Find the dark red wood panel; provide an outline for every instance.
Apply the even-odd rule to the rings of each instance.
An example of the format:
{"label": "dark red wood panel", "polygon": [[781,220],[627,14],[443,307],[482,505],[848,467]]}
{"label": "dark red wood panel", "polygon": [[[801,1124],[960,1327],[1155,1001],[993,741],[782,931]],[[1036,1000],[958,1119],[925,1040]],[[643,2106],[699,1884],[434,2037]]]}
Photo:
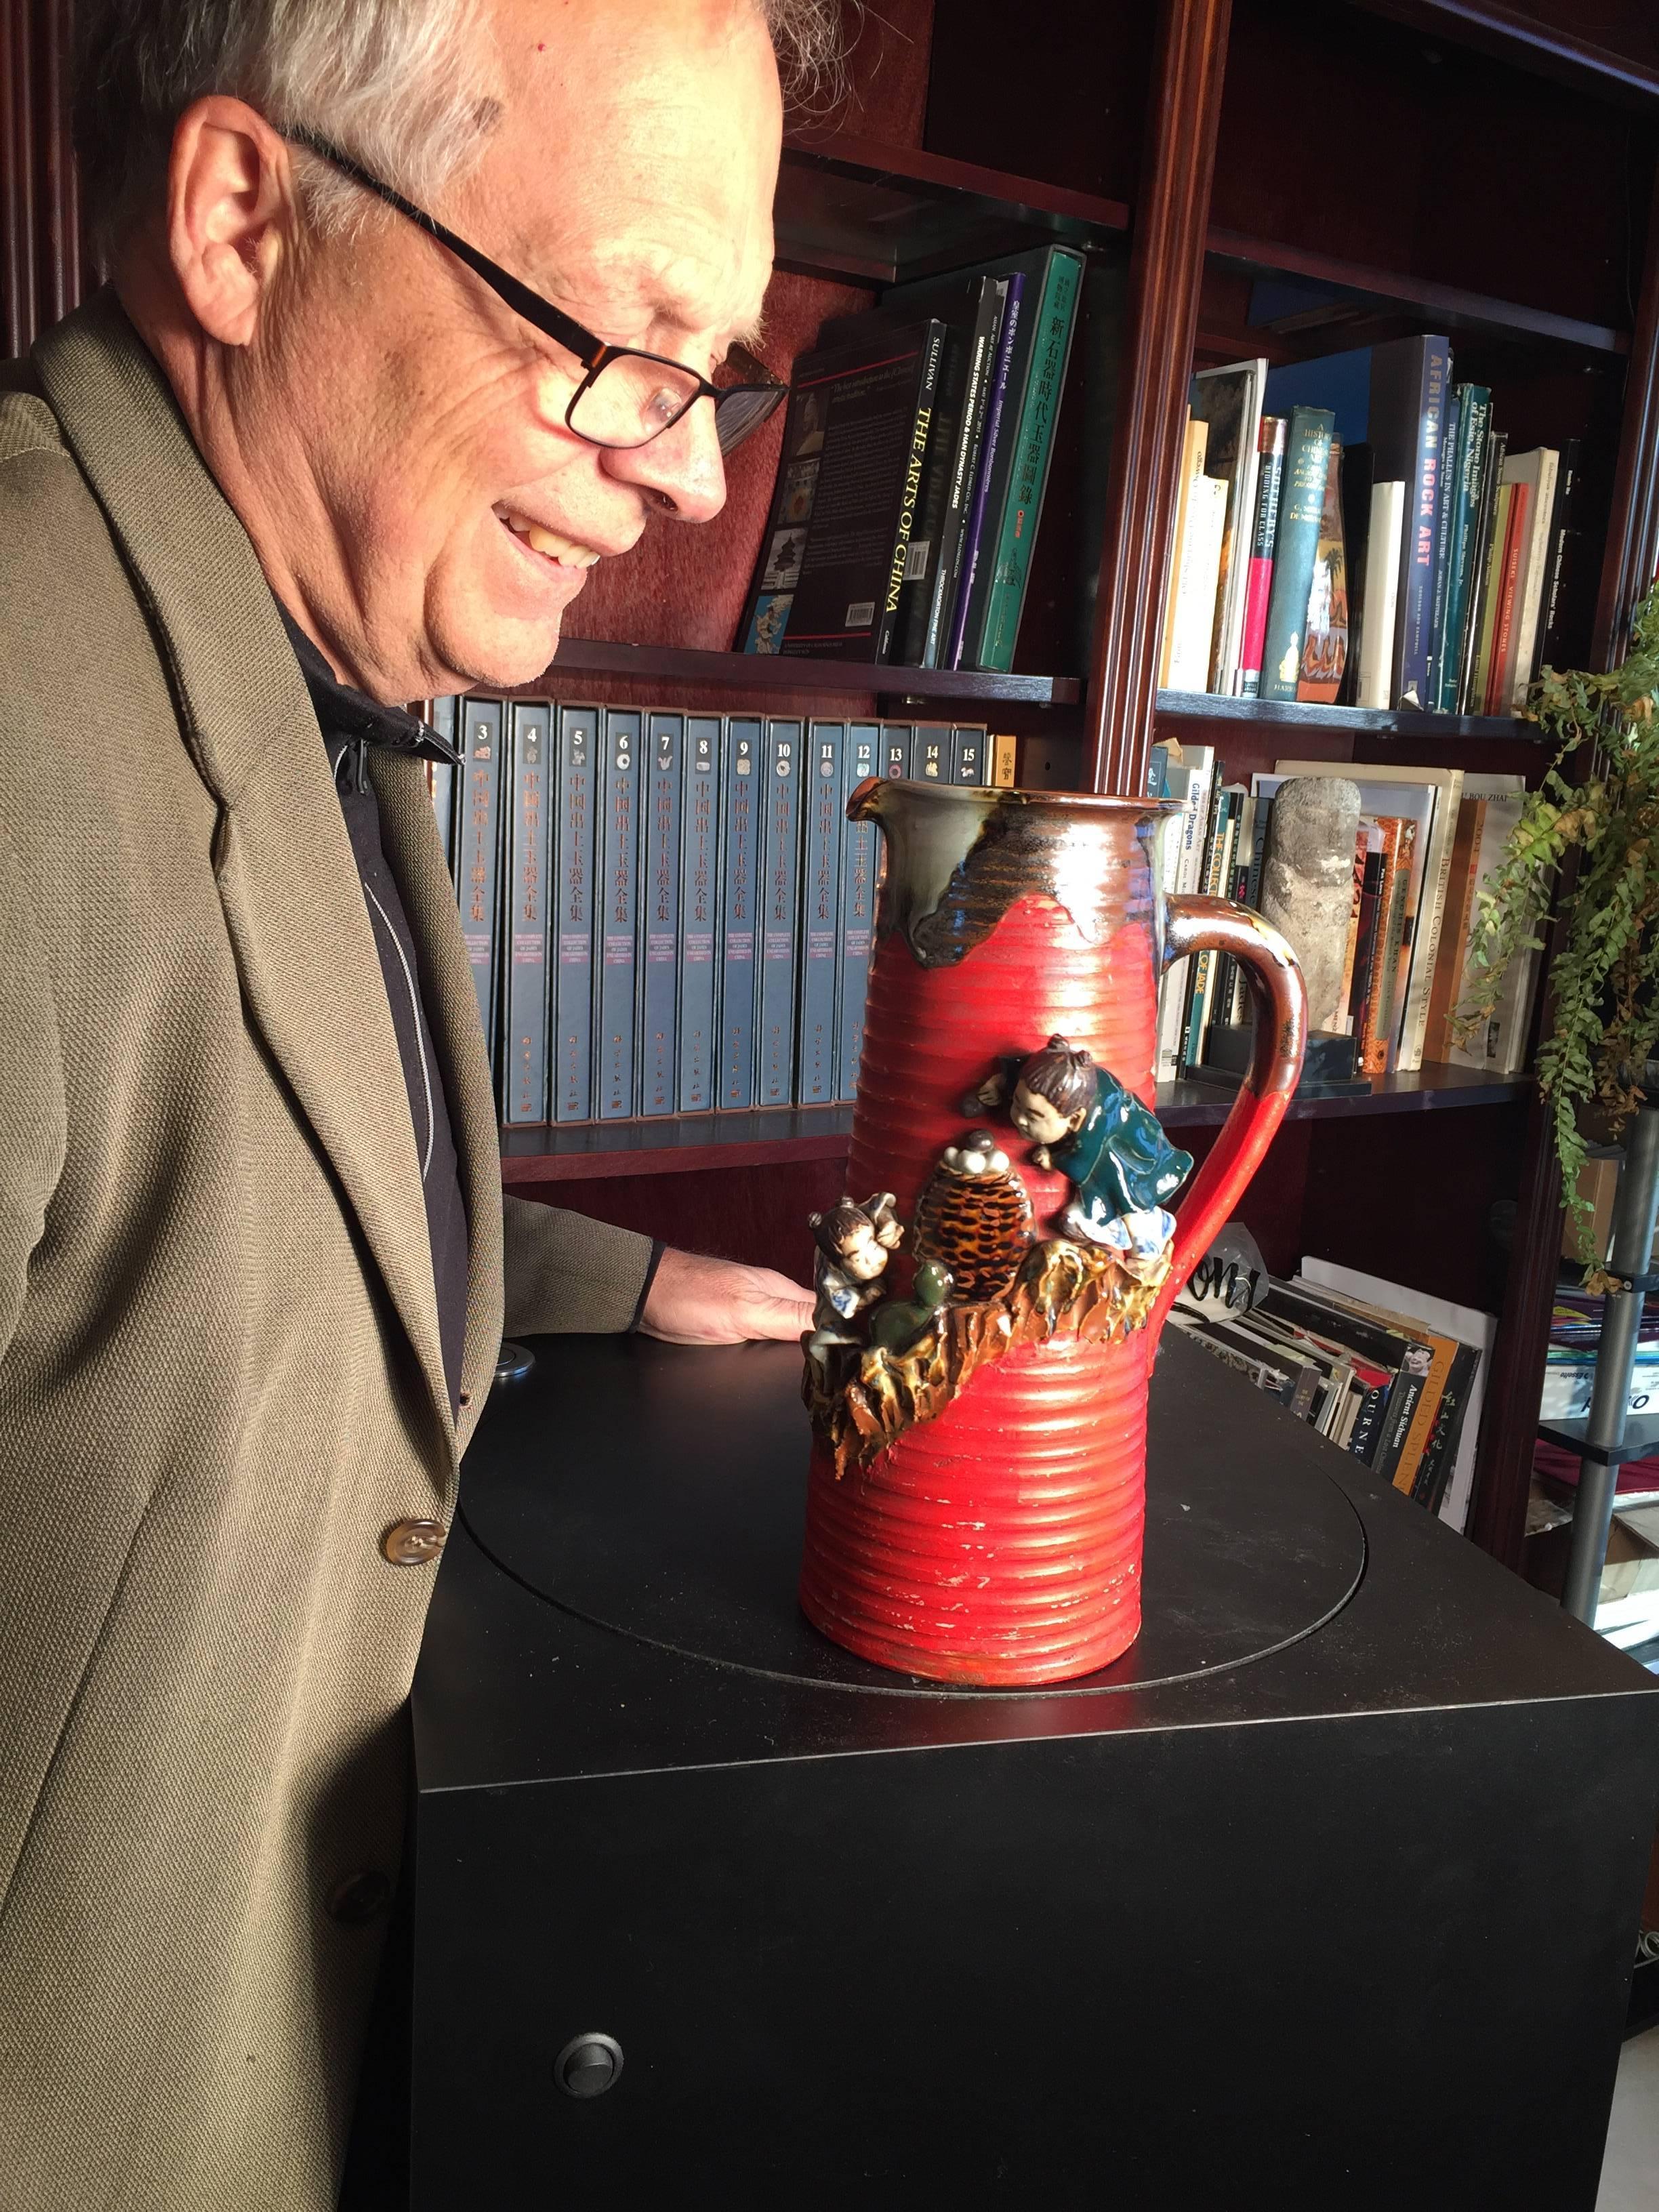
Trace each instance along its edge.
{"label": "dark red wood panel", "polygon": [[806,1217],[831,1205],[842,1194],[842,1165],[835,1161],[799,1163],[760,1169],[717,1170],[662,1177],[617,1178],[554,1185],[536,1183],[512,1186],[516,1194],[659,1238],[680,1249],[777,1268],[805,1284],[811,1279],[813,1247]]}

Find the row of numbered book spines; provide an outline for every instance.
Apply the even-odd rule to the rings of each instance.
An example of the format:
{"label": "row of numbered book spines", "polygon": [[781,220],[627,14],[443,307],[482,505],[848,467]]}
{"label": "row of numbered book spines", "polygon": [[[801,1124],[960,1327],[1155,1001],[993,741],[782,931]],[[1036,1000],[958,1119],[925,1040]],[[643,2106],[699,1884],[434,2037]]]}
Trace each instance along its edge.
{"label": "row of numbered book spines", "polygon": [[1438,1511],[1452,1474],[1480,1358],[1479,1350],[1393,1313],[1310,1285],[1268,1278],[1247,1311],[1182,1295],[1171,1310],[1170,1320],[1206,1348],[1430,1511]]}
{"label": "row of numbered book spines", "polygon": [[846,799],[872,775],[971,785],[1014,779],[1014,741],[974,726],[826,721],[472,698],[437,703],[434,724],[456,741],[461,764],[429,770],[434,810],[452,870],[504,1119],[510,1123],[580,1122],[843,1101],[855,1091],[873,918],[877,830],[846,820]]}
{"label": "row of numbered book spines", "polygon": [[[1201,373],[1192,380],[1159,680],[1168,689],[1303,702],[1501,715],[1517,710],[1541,665],[1560,662],[1577,526],[1578,441],[1510,455],[1486,386],[1454,383],[1446,340],[1423,337],[1268,372],[1264,360]],[[1366,384],[1369,440],[1344,451],[1334,408],[1273,397],[1317,389],[1322,375],[1352,391]]]}

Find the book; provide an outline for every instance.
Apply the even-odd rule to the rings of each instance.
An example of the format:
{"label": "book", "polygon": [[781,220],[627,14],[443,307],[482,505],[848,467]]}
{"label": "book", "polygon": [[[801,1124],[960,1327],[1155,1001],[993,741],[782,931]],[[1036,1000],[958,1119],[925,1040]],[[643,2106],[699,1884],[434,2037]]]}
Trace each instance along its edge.
{"label": "book", "polygon": [[1438,692],[1442,664],[1445,657],[1445,630],[1449,572],[1450,535],[1456,498],[1456,461],[1462,416],[1461,387],[1454,386],[1446,392],[1440,429],[1437,478],[1435,495],[1434,539],[1427,678],[1423,706],[1431,709]]}
{"label": "book", "polygon": [[681,834],[678,1000],[677,1008],[678,1065],[677,1103],[679,1112],[709,1112],[715,1103],[718,960],[720,717],[690,713],[685,718],[680,811]]}
{"label": "book", "polygon": [[1428,707],[1432,648],[1433,574],[1438,499],[1442,476],[1442,428],[1451,362],[1448,341],[1441,336],[1401,338],[1371,349],[1368,433],[1378,478],[1399,478],[1407,485],[1408,517],[1396,618],[1399,703]]}
{"label": "book", "polygon": [[1583,535],[1577,522],[1581,440],[1570,437],[1560,448],[1555,507],[1552,522],[1541,633],[1533,672],[1534,679],[1542,666],[1561,667],[1567,655],[1564,631],[1567,618],[1573,557]]}
{"label": "book", "polygon": [[1481,476],[1480,501],[1470,563],[1469,590],[1465,611],[1461,665],[1458,680],[1458,713],[1474,713],[1478,695],[1475,675],[1476,661],[1486,625],[1491,546],[1498,517],[1498,497],[1502,466],[1507,450],[1507,433],[1488,429],[1486,457]]}
{"label": "book", "polygon": [[1024,272],[1012,269],[1006,277],[1002,313],[979,450],[973,464],[972,487],[964,522],[947,647],[940,665],[959,669],[968,660],[969,622],[983,559],[988,559],[992,489],[1006,445],[1013,434],[1013,408],[1011,393],[1016,357],[1025,337],[1027,311]]}
{"label": "book", "polygon": [[1207,423],[1206,471],[1226,486],[1211,650],[1204,689],[1230,696],[1237,691],[1255,519],[1262,393],[1267,372],[1267,360],[1260,358],[1198,372],[1191,380],[1188,397],[1192,416]]}
{"label": "book", "polygon": [[943,349],[945,325],[932,319],[875,330],[860,343],[813,351],[797,361],[773,501],[741,627],[744,652],[876,662],[890,657]]}
{"label": "book", "polygon": [[494,1060],[497,1034],[497,935],[499,907],[500,826],[504,710],[501,701],[468,698],[460,702],[461,807],[458,832],[455,878],[465,939],[488,1054]]}
{"label": "book", "polygon": [[630,1118],[635,1111],[635,1034],[642,717],[637,710],[613,708],[605,710],[599,824],[599,914],[595,1016],[596,1081],[595,1115],[600,1120]]}
{"label": "book", "polygon": [[988,739],[991,750],[991,782],[994,787],[1012,789],[1018,786],[1018,736],[1011,732],[994,733]]}
{"label": "book", "polygon": [[1500,564],[1494,580],[1495,593],[1485,693],[1485,712],[1495,716],[1505,714],[1515,662],[1518,590],[1528,540],[1534,486],[1528,482],[1510,480],[1504,488],[1508,501]]}
{"label": "book", "polygon": [[1425,1039],[1425,1060],[1445,1062],[1452,1048],[1449,1019],[1462,994],[1462,981],[1471,930],[1475,919],[1480,841],[1488,800],[1464,797],[1460,803],[1453,843],[1440,945],[1436,957]]}
{"label": "book", "polygon": [[[1531,1010],[1541,955],[1529,948],[1515,955],[1505,976],[1497,1006],[1467,1047],[1449,1042],[1446,1056],[1451,1063],[1501,1075],[1518,1074],[1525,1066]],[[1504,846],[1519,820],[1522,804],[1518,795],[1487,794],[1480,823],[1478,842],[1469,865],[1478,887],[1498,866]],[[1466,941],[1460,988],[1450,1001],[1453,1012],[1470,994],[1474,981],[1468,968]]]}
{"label": "book", "polygon": [[1475,583],[1480,515],[1484,500],[1492,408],[1490,387],[1466,384],[1458,388],[1459,408],[1455,454],[1449,483],[1448,546],[1443,619],[1436,656],[1433,704],[1438,712],[1457,713],[1469,602]]}
{"label": "book", "polygon": [[836,981],[837,1036],[834,1097],[845,1101],[855,1097],[863,1048],[865,1004],[873,940],[874,902],[879,859],[879,831],[875,823],[845,819],[846,803],[858,786],[878,773],[881,732],[878,725],[856,722],[848,728],[841,795],[842,814],[840,911],[841,933]]}
{"label": "book", "polygon": [[987,732],[981,726],[957,726],[951,731],[948,780],[954,784],[979,787],[989,782],[984,757]]}
{"label": "book", "polygon": [[799,884],[799,980],[793,1100],[799,1104],[830,1103],[836,1098],[837,957],[842,933],[839,906],[841,848],[844,799],[843,763],[848,732],[843,724],[814,720],[808,728],[799,789],[802,849]]}
{"label": "book", "polygon": [[968,527],[996,374],[999,347],[1010,280],[983,275],[972,282],[975,298],[975,319],[965,339],[964,388],[945,483],[945,512],[939,527],[939,550],[926,631],[922,665],[942,666],[950,650],[951,621],[962,574]]}
{"label": "book", "polygon": [[[1182,815],[1163,830],[1165,891],[1191,894],[1200,890],[1217,773],[1214,747],[1193,744],[1182,746],[1179,762],[1167,753],[1163,772],[1168,795],[1181,801]],[[1179,963],[1164,970],[1160,984],[1156,1080],[1175,1080],[1181,1070],[1188,991],[1187,963]]]}
{"label": "book", "polygon": [[1329,445],[1322,510],[1316,540],[1300,666],[1295,690],[1296,699],[1316,703],[1334,703],[1342,688],[1346,663],[1349,606],[1346,567],[1341,497],[1342,445],[1334,436]]}
{"label": "book", "polygon": [[1515,486],[1499,482],[1494,488],[1494,501],[1486,535],[1486,556],[1478,605],[1477,627],[1473,645],[1466,711],[1486,714],[1491,682],[1493,644],[1510,540],[1510,527]]}
{"label": "book", "polygon": [[949,781],[950,730],[945,726],[927,724],[916,726],[914,732],[909,774],[911,780],[935,783]]}
{"label": "book", "polygon": [[592,1117],[594,929],[596,912],[596,835],[599,712],[595,707],[568,705],[559,708],[554,782],[555,803],[553,956],[551,1072],[555,1121],[581,1123]]}
{"label": "book", "polygon": [[1386,708],[1393,704],[1398,583],[1403,545],[1406,485],[1397,479],[1373,483],[1365,565],[1365,599],[1357,703],[1363,708]]}
{"label": "book", "polygon": [[1347,587],[1347,634],[1345,670],[1336,703],[1351,706],[1358,703],[1361,661],[1364,648],[1365,617],[1368,601],[1368,557],[1374,486],[1371,452],[1368,443],[1342,441],[1340,477],[1340,505]]}
{"label": "book", "polygon": [[641,848],[636,968],[638,979],[637,1114],[652,1119],[678,1111],[678,1065],[676,1023],[680,970],[680,812],[684,720],[682,714],[653,712],[647,720],[641,786]]}
{"label": "book", "polygon": [[881,727],[879,774],[888,781],[907,781],[912,776],[912,757],[915,734],[914,725],[883,724]]}
{"label": "book", "polygon": [[1552,526],[1555,514],[1560,454],[1547,447],[1507,461],[1505,468],[1524,468],[1532,488],[1529,525],[1517,573],[1514,648],[1507,662],[1499,693],[1510,704],[1502,711],[1520,713],[1524,708],[1540,641]]}
{"label": "book", "polygon": [[762,836],[759,876],[756,1106],[766,1107],[792,1103],[797,984],[797,896],[800,860],[802,723],[793,720],[774,720],[767,724],[762,758]]}
{"label": "book", "polygon": [[1204,465],[1207,445],[1208,424],[1188,415],[1183,436],[1182,454],[1177,484],[1165,603],[1165,616],[1160,649],[1159,690],[1173,689],[1172,672],[1188,533],[1188,519],[1194,503],[1202,500],[1200,488],[1207,477]]}
{"label": "book", "polygon": [[[428,788],[445,860],[453,877],[456,828],[458,775],[456,765],[447,761],[437,760],[428,763]],[[452,696],[428,702],[428,721],[435,736],[453,750],[457,750],[457,701]]]}
{"label": "book", "polygon": [[721,769],[722,820],[717,909],[720,917],[719,1005],[720,1016],[717,1104],[726,1110],[752,1107],[755,1093],[760,845],[764,794],[762,723],[755,718],[732,716],[727,720]]}
{"label": "book", "polygon": [[1299,678],[1310,594],[1324,509],[1334,416],[1329,410],[1297,405],[1290,418],[1267,631],[1264,641],[1260,696],[1269,699],[1295,700]]}
{"label": "book", "polygon": [[1258,696],[1269,604],[1288,422],[1284,416],[1262,416],[1258,441],[1258,475],[1255,508],[1247,574],[1237,688],[1239,696]]}
{"label": "book", "polygon": [[1008,477],[993,475],[988,484],[987,513],[996,526],[989,562],[981,562],[968,614],[966,665],[1002,673],[1010,671],[1025,595],[1032,550],[1039,524],[1075,323],[1084,264],[1081,255],[1066,247],[1039,248],[1042,262],[1027,289],[1036,306],[1024,325],[1029,341],[1023,385],[1015,387],[1012,366],[1010,392],[1018,391],[1012,438],[1007,441]]}
{"label": "book", "polygon": [[1202,473],[1191,486],[1182,532],[1182,554],[1171,617],[1170,647],[1167,681],[1170,690],[1201,692],[1206,689],[1211,663],[1212,635],[1228,488],[1224,480]]}
{"label": "book", "polygon": [[[1205,865],[1204,891],[1210,896],[1225,896],[1230,884],[1232,857],[1236,843],[1239,808],[1247,795],[1241,786],[1223,786],[1216,791],[1214,816]],[[1200,951],[1192,960],[1186,1028],[1183,1039],[1182,1065],[1193,1066],[1204,1060],[1204,1045],[1218,981],[1218,954],[1208,948]]]}
{"label": "book", "polygon": [[546,703],[520,702],[512,707],[509,733],[508,834],[504,896],[501,1082],[500,1087],[503,1121],[509,1124],[532,1124],[548,1121],[548,968],[550,865],[550,787],[551,709]]}

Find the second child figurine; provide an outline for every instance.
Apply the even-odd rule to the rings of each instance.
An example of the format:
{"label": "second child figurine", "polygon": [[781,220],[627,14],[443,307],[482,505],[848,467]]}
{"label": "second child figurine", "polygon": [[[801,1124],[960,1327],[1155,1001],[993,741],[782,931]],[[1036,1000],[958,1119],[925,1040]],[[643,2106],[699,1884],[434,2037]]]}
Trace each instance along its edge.
{"label": "second child figurine", "polygon": [[853,1323],[883,1296],[882,1277],[905,1232],[894,1211],[894,1194],[881,1191],[860,1205],[846,1196],[827,1212],[808,1217],[817,1248],[815,1279],[817,1297],[813,1329],[801,1339],[809,1357],[821,1361],[830,1346],[862,1345],[863,1339]]}

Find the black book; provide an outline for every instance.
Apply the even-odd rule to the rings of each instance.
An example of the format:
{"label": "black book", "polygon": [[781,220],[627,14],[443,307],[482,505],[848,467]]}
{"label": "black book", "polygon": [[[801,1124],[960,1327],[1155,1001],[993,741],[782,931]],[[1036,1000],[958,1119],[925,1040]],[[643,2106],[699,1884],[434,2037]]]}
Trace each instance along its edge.
{"label": "black book", "polygon": [[1547,549],[1543,607],[1537,646],[1530,673],[1534,680],[1542,666],[1559,667],[1565,659],[1562,630],[1568,596],[1565,587],[1571,576],[1570,548],[1575,548],[1583,533],[1575,526],[1576,495],[1581,475],[1581,440],[1575,438],[1566,441],[1560,451],[1554,501]]}
{"label": "black book", "polygon": [[819,349],[797,361],[772,507],[744,618],[741,650],[750,653],[874,662],[890,658],[919,501],[945,337],[945,325],[932,319],[878,326],[860,343]]}
{"label": "black book", "polygon": [[1357,703],[1365,607],[1370,511],[1374,480],[1371,449],[1368,443],[1357,443],[1343,447],[1340,473],[1340,495],[1348,588],[1348,634],[1346,662],[1338,695],[1338,703],[1350,705]]}

